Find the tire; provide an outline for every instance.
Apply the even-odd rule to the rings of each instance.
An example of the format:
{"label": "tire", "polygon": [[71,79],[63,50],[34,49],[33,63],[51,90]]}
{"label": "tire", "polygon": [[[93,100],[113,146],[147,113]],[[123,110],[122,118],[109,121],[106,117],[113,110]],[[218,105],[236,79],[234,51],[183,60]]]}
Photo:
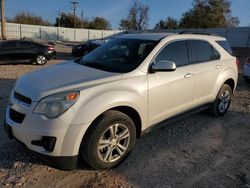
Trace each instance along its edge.
{"label": "tire", "polygon": [[36,64],[39,65],[45,65],[47,62],[47,57],[43,54],[39,54],[38,56],[37,54],[36,60]]}
{"label": "tire", "polygon": [[230,106],[231,102],[232,93],[232,89],[229,85],[225,84],[224,83],[220,89],[214,102],[210,110],[211,113],[215,116],[224,116]]}
{"label": "tire", "polygon": [[[80,153],[85,161],[89,164],[92,168],[101,170],[102,169],[108,169],[114,167],[118,165],[129,155],[133,148],[135,144],[136,138],[136,131],[134,123],[130,117],[123,113],[113,110],[111,110],[106,112],[94,121],[89,130],[87,131],[86,136],[83,140],[80,149]],[[111,129],[116,134],[112,137]],[[119,140],[119,134],[122,138],[122,134],[124,138]]]}

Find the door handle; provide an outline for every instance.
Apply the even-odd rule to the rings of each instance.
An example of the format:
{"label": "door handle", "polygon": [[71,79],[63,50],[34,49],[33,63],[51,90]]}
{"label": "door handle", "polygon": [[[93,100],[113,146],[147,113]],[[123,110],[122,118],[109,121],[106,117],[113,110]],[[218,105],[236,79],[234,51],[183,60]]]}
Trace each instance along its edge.
{"label": "door handle", "polygon": [[183,77],[186,78],[190,78],[193,74],[192,73],[188,73]]}
{"label": "door handle", "polygon": [[216,69],[217,69],[221,68],[221,65],[216,65]]}

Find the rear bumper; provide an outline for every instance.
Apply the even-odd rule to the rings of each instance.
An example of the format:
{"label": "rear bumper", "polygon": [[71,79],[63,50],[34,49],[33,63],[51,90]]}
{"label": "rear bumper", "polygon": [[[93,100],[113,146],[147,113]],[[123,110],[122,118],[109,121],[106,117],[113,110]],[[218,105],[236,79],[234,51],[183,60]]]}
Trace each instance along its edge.
{"label": "rear bumper", "polygon": [[78,155],[72,156],[50,156],[43,154],[39,153],[29,149],[25,144],[14,136],[12,131],[12,127],[5,121],[4,120],[3,125],[5,130],[9,138],[12,139],[14,138],[16,140],[26,147],[30,151],[39,158],[47,164],[52,167],[63,170],[73,170],[76,168],[78,159]]}
{"label": "rear bumper", "polygon": [[48,60],[55,59],[56,59],[56,51],[51,51],[53,52],[48,52],[47,56]]}

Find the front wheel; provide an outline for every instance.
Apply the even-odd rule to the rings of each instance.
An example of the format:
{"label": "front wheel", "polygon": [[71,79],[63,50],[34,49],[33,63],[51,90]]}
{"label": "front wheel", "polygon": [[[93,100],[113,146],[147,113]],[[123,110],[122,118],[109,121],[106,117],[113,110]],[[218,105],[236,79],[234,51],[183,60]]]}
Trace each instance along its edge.
{"label": "front wheel", "polygon": [[43,65],[47,63],[47,57],[45,55],[41,54],[39,54],[36,58],[36,64],[39,65]]}
{"label": "front wheel", "polygon": [[84,159],[89,165],[95,169],[108,169],[116,166],[122,162],[126,158],[133,148],[135,143],[136,137],[136,131],[134,123],[130,117],[125,114],[118,111],[111,110],[106,112],[99,117],[93,124],[87,132],[86,138],[84,138],[80,151]]}
{"label": "front wheel", "polygon": [[210,110],[213,115],[218,116],[224,116],[230,106],[231,102],[232,92],[232,90],[230,86],[226,84],[224,84],[219,91],[219,92]]}

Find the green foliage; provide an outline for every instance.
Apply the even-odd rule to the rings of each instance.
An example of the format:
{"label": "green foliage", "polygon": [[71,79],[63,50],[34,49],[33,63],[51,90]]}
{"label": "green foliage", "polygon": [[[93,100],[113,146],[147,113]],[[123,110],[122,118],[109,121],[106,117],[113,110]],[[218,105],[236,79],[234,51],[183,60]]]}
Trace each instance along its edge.
{"label": "green foliage", "polygon": [[121,20],[119,26],[120,24],[121,29],[130,30],[140,30],[145,29],[148,23],[149,17],[149,8],[147,5],[143,5],[139,0],[134,0],[133,3],[130,8],[129,11],[127,18]]}
{"label": "green foliage", "polygon": [[[100,17],[96,17],[92,19],[94,20],[89,21],[85,19],[82,20],[80,17],[76,16],[75,20],[76,24],[76,28],[94,29],[101,30],[106,30],[111,29],[111,26],[109,21],[104,18]],[[60,18],[58,17],[57,16],[55,26],[57,27],[61,26],[60,27],[74,28],[74,15],[70,13],[66,13],[62,12]]]}
{"label": "green foliage", "polygon": [[175,19],[170,17],[166,17],[168,18],[164,21],[165,20],[161,20],[156,24],[154,29],[160,30],[169,29],[177,29],[178,27],[178,21]]}
{"label": "green foliage", "polygon": [[103,30],[107,30],[111,29],[111,26],[109,21],[104,18],[100,17],[96,17],[91,21],[89,23],[88,28],[91,29]]}
{"label": "green foliage", "polygon": [[231,2],[228,0],[194,0],[193,4],[193,8],[188,11],[184,13],[180,21],[179,28],[217,28],[230,27],[234,27],[238,25],[240,20],[236,17],[231,16]]}
{"label": "green foliage", "polygon": [[27,12],[23,12],[16,14],[14,18],[12,19],[8,19],[8,22],[15,23],[23,24],[34,25],[40,25],[47,26],[52,25],[47,21],[43,20],[40,16],[37,16],[31,13]]}

